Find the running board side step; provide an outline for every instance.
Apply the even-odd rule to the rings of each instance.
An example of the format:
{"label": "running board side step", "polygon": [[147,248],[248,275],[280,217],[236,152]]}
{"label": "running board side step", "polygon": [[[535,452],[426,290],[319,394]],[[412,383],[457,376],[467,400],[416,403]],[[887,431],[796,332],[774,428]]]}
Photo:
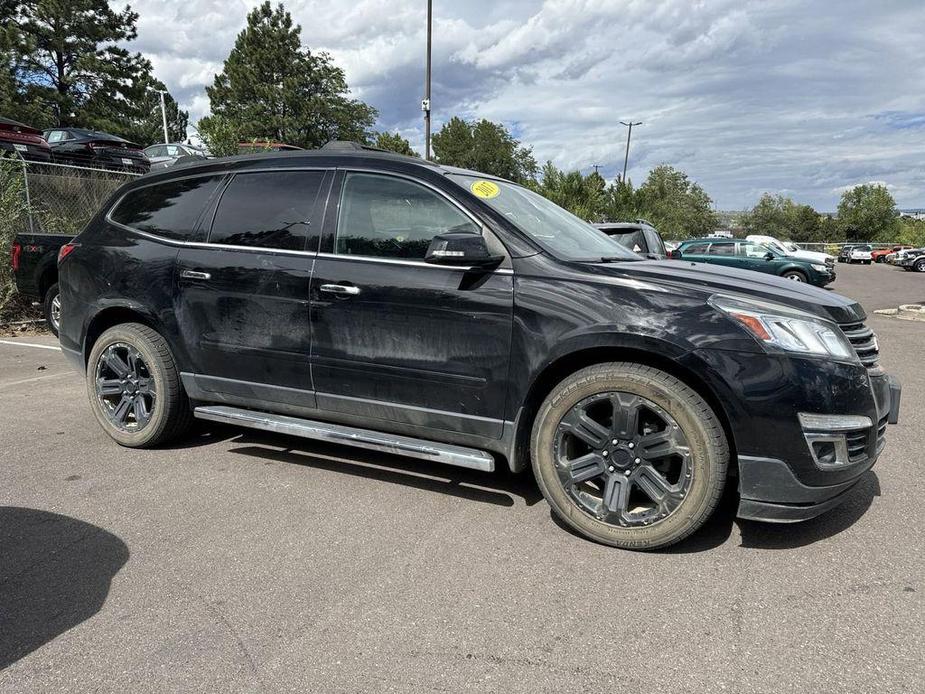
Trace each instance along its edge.
{"label": "running board side step", "polygon": [[495,462],[492,455],[482,450],[369,430],[228,406],[201,406],[194,409],[194,416],[200,419],[241,426],[305,438],[318,440],[428,460],[455,466],[489,472],[494,472]]}

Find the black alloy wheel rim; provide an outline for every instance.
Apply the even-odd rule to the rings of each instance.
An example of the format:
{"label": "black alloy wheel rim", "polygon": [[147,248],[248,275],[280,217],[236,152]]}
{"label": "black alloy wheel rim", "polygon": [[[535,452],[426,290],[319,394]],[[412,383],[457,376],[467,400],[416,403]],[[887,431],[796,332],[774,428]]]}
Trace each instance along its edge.
{"label": "black alloy wheel rim", "polygon": [[129,432],[137,432],[144,428],[151,420],[157,395],[154,379],[144,359],[138,350],[129,344],[119,342],[108,346],[100,355],[96,368],[96,393],[101,409],[113,426],[122,431]]}
{"label": "black alloy wheel rim", "polygon": [[609,525],[630,528],[651,525],[668,517],[678,509],[689,492],[692,481],[691,454],[686,436],[673,417],[650,400],[632,393],[613,391],[591,396],[574,405],[559,422],[554,441],[555,465],[559,481],[571,501],[586,514]]}

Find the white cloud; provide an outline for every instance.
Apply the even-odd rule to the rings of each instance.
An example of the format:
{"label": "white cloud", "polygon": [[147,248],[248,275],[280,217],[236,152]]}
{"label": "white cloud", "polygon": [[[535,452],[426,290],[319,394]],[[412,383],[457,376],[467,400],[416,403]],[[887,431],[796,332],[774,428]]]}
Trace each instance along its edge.
{"label": "white cloud", "polygon": [[[435,2],[433,115],[437,125],[455,114],[505,121],[542,161],[550,157],[560,166],[584,168],[600,163],[609,178],[621,171],[626,132],[617,122],[630,117],[645,122],[633,134],[629,174],[638,183],[650,167],[666,161],[683,169],[706,188],[722,209],[751,205],[763,191],[782,192],[826,210],[834,209],[841,191],[859,181],[884,180],[903,207],[925,205],[925,170],[919,165],[925,155],[925,63],[921,60],[920,29],[925,23],[925,4],[918,0],[872,3],[862,0],[821,3],[808,0],[515,0],[505,3],[471,0],[465,3]],[[423,91],[424,5],[418,0],[359,0],[352,3],[304,0],[285,3],[303,29],[303,42],[313,49],[328,50],[345,70],[354,93],[379,109],[381,129],[398,130],[420,148],[422,141],[419,101]],[[253,2],[210,0],[137,0],[132,6],[140,13],[138,48],[151,57],[157,72],[195,120],[208,112],[204,90],[230,49]]]}

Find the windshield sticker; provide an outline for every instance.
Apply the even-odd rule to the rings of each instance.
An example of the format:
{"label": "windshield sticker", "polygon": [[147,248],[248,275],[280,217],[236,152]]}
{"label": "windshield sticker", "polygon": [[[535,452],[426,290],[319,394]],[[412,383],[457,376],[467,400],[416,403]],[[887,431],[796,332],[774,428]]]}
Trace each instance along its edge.
{"label": "windshield sticker", "polygon": [[470,189],[472,193],[478,197],[485,199],[491,199],[496,197],[501,193],[499,186],[492,182],[485,180],[480,180],[471,184]]}

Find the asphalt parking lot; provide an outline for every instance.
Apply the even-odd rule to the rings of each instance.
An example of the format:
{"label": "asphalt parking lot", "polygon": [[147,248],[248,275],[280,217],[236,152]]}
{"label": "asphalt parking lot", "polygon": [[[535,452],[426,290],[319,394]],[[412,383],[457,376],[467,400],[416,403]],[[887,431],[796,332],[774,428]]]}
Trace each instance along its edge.
{"label": "asphalt parking lot", "polygon": [[[925,324],[871,315],[869,325],[879,334],[883,364],[904,382],[901,423],[889,430],[887,451],[840,508],[804,525],[772,526],[735,520],[733,493],[705,529],[667,552],[641,554],[594,545],[557,526],[530,476],[477,473],[254,432],[201,425],[189,439],[175,448],[147,451],[124,450],[106,437],[89,412],[83,382],[45,336],[0,341],[0,692],[406,692],[417,691],[919,692],[925,679],[925,546],[923,450],[925,443]],[[840,266],[835,290],[861,300],[868,310],[925,301],[925,277],[884,266]]]}

